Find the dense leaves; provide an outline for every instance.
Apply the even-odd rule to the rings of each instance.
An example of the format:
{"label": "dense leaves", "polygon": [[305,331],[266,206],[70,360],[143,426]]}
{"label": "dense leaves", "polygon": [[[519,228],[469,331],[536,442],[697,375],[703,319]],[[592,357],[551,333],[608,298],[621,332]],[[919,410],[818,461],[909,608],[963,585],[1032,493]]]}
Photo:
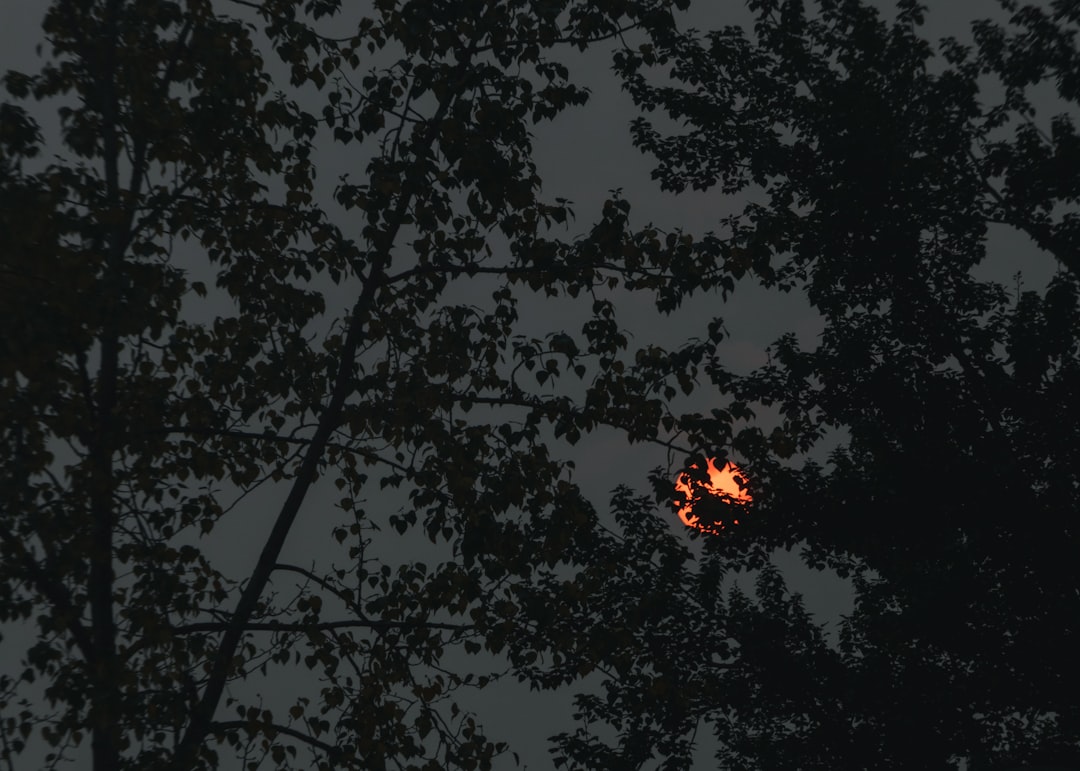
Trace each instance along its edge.
{"label": "dense leaves", "polygon": [[[329,0],[259,2],[55,0],[45,14],[46,59],[39,71],[4,75],[9,100],[0,109],[0,198],[5,248],[0,263],[0,443],[5,471],[0,496],[0,618],[26,646],[0,681],[0,750],[9,763],[25,752],[72,758],[99,771],[121,768],[490,768],[505,751],[456,700],[455,691],[490,682],[493,657],[462,666],[469,654],[514,652],[550,597],[526,613],[519,603],[582,554],[600,529],[551,444],[571,442],[601,425],[654,441],[668,416],[659,395],[687,366],[659,353],[638,372],[614,313],[612,291],[661,283],[682,244],[654,230],[630,236],[626,201],[609,200],[591,231],[574,242],[557,235],[571,213],[565,200],[545,201],[532,157],[530,127],[587,100],[559,53],[671,25],[665,0],[377,2],[365,8]],[[584,326],[530,337],[519,318],[518,301],[528,293],[584,299],[592,312]],[[284,557],[300,536],[318,541],[309,562],[295,564]]]}
{"label": "dense leaves", "polygon": [[[0,322],[0,453],[0,620],[22,654],[0,674],[0,752],[14,762],[44,751],[97,768],[491,768],[512,756],[461,703],[460,692],[508,673],[538,689],[597,684],[578,697],[579,727],[555,739],[557,765],[583,769],[686,768],[697,763],[735,768],[1005,768],[1030,761],[1076,763],[1080,713],[1075,697],[1080,595],[1075,517],[1080,500],[1080,267],[1077,261],[1077,135],[1069,110],[1080,97],[1076,4],[1004,5],[1008,21],[973,21],[971,42],[924,40],[921,6],[903,0],[891,21],[860,0],[750,0],[754,29],[678,30],[673,0],[397,2],[54,0],[45,16],[46,60],[38,72],[4,74],[9,101],[0,106]],[[570,202],[544,198],[530,130],[588,99],[559,54],[602,43],[615,49],[615,68],[644,114],[631,127],[662,188],[749,195],[752,204],[701,237],[632,224],[631,203],[615,192],[580,238],[561,238]],[[601,427],[665,446],[703,470],[706,456],[738,456],[755,499],[738,527],[684,542],[670,532],[672,473],[653,475],[656,502],[618,488],[609,521],[581,496],[559,447]],[[727,298],[744,281],[806,296],[825,322],[818,344],[804,349],[794,333],[774,342],[766,366],[740,377],[721,366],[722,319],[674,350],[631,346],[615,312],[628,291],[650,292],[662,314],[705,292]],[[855,610],[827,634],[769,560],[774,548],[798,545],[810,567],[832,569],[853,581]],[[1048,287],[1008,287],[977,278],[993,233],[1016,230],[1062,265]],[[524,296],[583,301],[585,323],[539,332],[520,315]],[[705,383],[711,413],[678,413],[671,404]],[[1033,101],[1036,89],[1057,93],[1051,115]],[[758,571],[752,593],[734,579],[743,567]]]}
{"label": "dense leaves", "polygon": [[[672,617],[644,625],[613,659],[607,702],[583,696],[581,715],[615,728],[610,741],[584,731],[560,737],[567,764],[584,768],[632,768],[651,755],[675,768],[690,764],[681,742],[711,731],[719,764],[734,768],[1004,768],[1032,761],[1078,764],[1080,720],[1075,694],[1080,608],[1076,514],[1080,507],[1080,286],[1076,231],[1075,83],[1080,61],[1075,3],[1005,4],[1004,19],[972,23],[972,42],[926,40],[920,35],[925,8],[901,1],[893,21],[861,1],[750,1],[755,27],[661,33],[650,46],[617,54],[620,73],[640,106],[661,116],[634,123],[637,145],[656,158],[655,178],[668,190],[698,189],[748,193],[754,202],[724,223],[730,237],[694,240],[731,271],[784,291],[804,292],[825,323],[818,344],[804,349],[793,333],[772,345],[769,363],[745,378],[709,368],[720,399],[779,418],[771,435],[758,427],[713,435],[713,446],[735,448],[756,485],[753,513],[735,533],[706,540],[704,563],[665,585]],[[770,549],[795,545],[811,567],[831,568],[854,581],[855,607],[829,643],[767,562]],[[1024,234],[1061,264],[1048,286],[1022,291],[977,278],[989,238],[1003,226]],[[649,601],[652,580],[635,575],[608,590],[631,608]],[[755,599],[726,589],[721,579],[737,565],[760,569]],[[1049,115],[1032,101],[1035,86],[1057,92]],[[797,458],[831,442],[839,445],[818,463]],[[679,667],[659,672],[664,656],[679,656]]]}

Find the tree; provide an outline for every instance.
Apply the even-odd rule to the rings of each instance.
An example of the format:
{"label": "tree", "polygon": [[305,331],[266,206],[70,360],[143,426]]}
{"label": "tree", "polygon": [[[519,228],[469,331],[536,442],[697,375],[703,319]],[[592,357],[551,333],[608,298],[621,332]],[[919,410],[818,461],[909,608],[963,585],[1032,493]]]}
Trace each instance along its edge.
{"label": "tree", "polygon": [[[268,759],[276,768],[489,768],[503,748],[453,701],[457,689],[487,682],[449,664],[465,655],[510,652],[518,668],[535,657],[532,626],[553,607],[542,594],[602,530],[551,446],[610,425],[638,440],[660,440],[664,411],[651,382],[637,380],[613,311],[612,289],[662,283],[685,244],[652,236],[638,249],[626,232],[627,203],[614,197],[586,237],[570,242],[554,234],[571,214],[567,202],[542,199],[528,128],[586,100],[556,52],[671,24],[667,0],[383,2],[361,17],[337,1],[54,0],[44,20],[49,56],[39,72],[5,74],[10,100],[0,108],[0,199],[5,243],[0,263],[0,432],[4,465],[0,526],[0,620],[36,629],[19,671],[5,669],[0,686],[2,754],[7,765],[42,737],[57,761],[88,744],[94,770],[217,767],[232,752],[249,769]],[[593,314],[584,327],[533,339],[522,334],[516,304],[523,291],[587,299]],[[254,568],[237,575],[230,562],[236,546],[213,539],[266,486],[274,509],[256,505],[247,538],[262,540]],[[329,144],[356,150],[330,201],[320,193],[319,152]],[[326,527],[327,543],[312,565],[286,562],[282,550],[298,528]],[[282,706],[273,705],[272,679],[292,666],[313,670],[306,689]],[[386,553],[389,526],[428,542],[435,562]],[[340,489],[333,516],[311,511],[313,489]],[[401,490],[401,507],[388,515],[369,499],[380,489]],[[570,377],[581,379],[580,400],[552,387]],[[59,145],[49,142],[48,109],[59,118]]]}
{"label": "tree", "polygon": [[[740,529],[706,538],[700,568],[662,533],[629,532],[632,552],[655,554],[656,571],[597,582],[595,606],[638,610],[641,625],[606,648],[607,698],[581,697],[580,714],[591,726],[608,723],[619,738],[607,742],[587,725],[558,739],[568,766],[625,769],[666,754],[674,767],[688,767],[699,730],[715,734],[721,766],[733,768],[1010,768],[1036,762],[1080,767],[1080,712],[1077,705],[1080,579],[1075,563],[1080,541],[1080,279],[1078,215],[1080,145],[1070,108],[1080,99],[1079,11],[1073,2],[1026,5],[1002,1],[1008,22],[975,21],[971,45],[950,38],[933,45],[919,34],[926,8],[904,0],[892,22],[861,0],[750,0],[754,30],[728,27],[703,34],[665,29],[648,46],[618,54],[618,66],[638,104],[685,129],[674,134],[641,117],[634,126],[636,144],[656,158],[655,177],[664,188],[754,192],[756,200],[724,223],[730,235],[699,237],[691,248],[716,257],[710,276],[741,275],[778,290],[804,292],[825,322],[819,345],[804,350],[793,333],[773,344],[768,365],[740,378],[712,363],[706,370],[729,412],[773,408],[781,418],[771,434],[756,426],[711,436],[711,445],[743,456],[756,500]],[[854,582],[855,606],[832,645],[767,559],[772,548],[798,546],[810,567],[833,569]],[[975,277],[992,225],[1018,230],[1061,264],[1046,290],[1018,291]],[[724,576],[739,565],[759,568],[756,598],[717,590]],[[649,507],[626,493],[614,502],[628,524]],[[798,460],[828,440],[840,442],[825,464]],[[663,303],[675,303],[699,287],[669,283]],[[1037,88],[1057,94],[1051,116],[1031,95]],[[662,473],[655,482],[665,506],[672,482]]]}

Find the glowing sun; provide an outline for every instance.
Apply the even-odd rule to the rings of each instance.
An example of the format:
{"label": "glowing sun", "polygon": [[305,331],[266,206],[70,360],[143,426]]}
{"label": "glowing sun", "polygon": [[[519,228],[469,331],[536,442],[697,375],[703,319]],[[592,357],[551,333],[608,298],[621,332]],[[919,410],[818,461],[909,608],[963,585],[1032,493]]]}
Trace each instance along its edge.
{"label": "glowing sun", "polygon": [[[739,509],[752,501],[749,492],[744,489],[746,478],[744,474],[734,463],[728,462],[720,469],[716,467],[714,457],[707,460],[708,483],[691,479],[686,472],[679,473],[674,488],[688,500],[678,511],[679,518],[685,525],[710,534],[717,534],[728,526],[725,516],[738,516]],[[740,520],[732,518],[729,524],[738,525]],[[695,464],[691,469],[697,469]]]}

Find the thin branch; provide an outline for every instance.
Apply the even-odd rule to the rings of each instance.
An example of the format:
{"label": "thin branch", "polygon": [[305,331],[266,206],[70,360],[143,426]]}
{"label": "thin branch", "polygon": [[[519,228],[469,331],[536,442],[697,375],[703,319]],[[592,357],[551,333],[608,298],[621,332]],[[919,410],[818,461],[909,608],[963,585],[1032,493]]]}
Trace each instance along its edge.
{"label": "thin branch", "polygon": [[[311,444],[316,439],[237,430],[205,428],[196,426],[167,426],[156,429],[145,430],[140,434],[164,434],[173,433],[227,437],[246,440],[257,440],[290,444],[303,447]],[[388,459],[369,449],[336,442],[326,442],[325,449],[358,455],[370,461],[388,466],[399,472],[407,473],[409,469]]]}
{"label": "thin branch", "polygon": [[[457,632],[475,631],[474,625],[464,625],[441,622],[415,621],[391,621],[356,619],[326,622],[305,623],[301,622],[291,623],[273,621],[267,622],[249,622],[243,626],[243,631],[288,632],[329,631],[340,629],[359,628],[373,629],[379,631],[393,629],[426,629]],[[224,632],[229,626],[229,622],[198,622],[174,627],[169,632],[174,635],[214,632]]]}
{"label": "thin branch", "polygon": [[240,729],[250,731],[260,728],[283,734],[301,741],[326,753],[332,757],[337,758],[344,754],[340,748],[326,743],[296,729],[266,721],[251,721],[235,720],[231,721],[211,722],[208,727],[211,732],[228,731]]}
{"label": "thin branch", "polygon": [[272,568],[276,571],[289,572],[293,572],[303,576],[323,589],[344,601],[349,609],[358,615],[361,620],[366,621],[366,617],[362,609],[355,602],[347,600],[342,594],[340,589],[329,584],[327,580],[304,568],[286,563],[278,563]]}
{"label": "thin branch", "polygon": [[[613,39],[641,27],[640,22],[616,28],[610,32],[593,37],[581,36],[564,36],[553,38],[543,44],[545,48],[550,48],[560,44],[588,45]],[[338,38],[321,34],[310,27],[306,30],[321,42],[336,44],[352,42],[358,37],[354,35]],[[263,4],[247,0],[228,0],[234,4],[250,8],[259,12],[268,18],[276,18],[264,8]],[[510,49],[521,48],[531,45],[540,45],[540,39],[537,37],[503,43],[500,47]],[[494,49],[495,45],[477,45],[472,49],[474,53],[483,53]]]}
{"label": "thin branch", "polygon": [[[538,397],[517,396],[513,395],[493,396],[483,396],[454,393],[450,397],[457,402],[465,402],[495,407],[524,407],[549,413],[556,414],[560,412],[578,416],[584,414],[582,410],[564,407],[555,399],[544,400]],[[689,453],[693,451],[689,448],[680,446],[671,441],[653,437],[636,437],[636,441],[640,441],[661,446],[682,453]],[[627,428],[613,421],[603,419],[595,415],[589,415],[597,424],[622,429]]]}
{"label": "thin branch", "polygon": [[[141,435],[168,434],[183,434],[195,436],[214,437],[226,437],[245,440],[257,440],[283,443],[304,446],[308,445],[314,440],[310,438],[286,436],[264,432],[247,431],[232,429],[218,429],[195,426],[165,426],[160,428],[148,429],[138,432]],[[354,452],[364,454],[364,450],[337,443],[327,443],[326,448],[342,451]]]}
{"label": "thin branch", "polygon": [[[607,261],[592,261],[576,269],[568,269],[565,264],[546,266],[482,266],[477,264],[461,265],[440,265],[426,264],[407,269],[386,279],[386,284],[397,283],[417,275],[434,274],[438,275],[449,274],[455,277],[465,275],[470,277],[475,274],[490,274],[510,276],[546,273],[551,274],[558,273],[569,274],[586,269],[597,271],[608,271],[628,279],[678,279],[681,275],[675,272],[660,270],[650,270],[644,267],[632,268]],[[707,279],[711,275],[711,271],[702,276]],[[717,269],[715,273],[724,273],[724,269]],[[605,281],[595,281],[598,286]]]}
{"label": "thin branch", "polygon": [[[552,38],[547,42],[543,43],[543,47],[552,49],[556,45],[566,44],[584,46],[617,38],[622,38],[625,33],[641,28],[640,22],[618,27],[610,32],[592,37],[584,36],[563,36]],[[499,47],[506,49],[515,49],[533,45],[541,45],[539,37],[502,43]],[[485,45],[475,49],[478,54],[494,50],[495,45]]]}
{"label": "thin branch", "polygon": [[[387,278],[386,284],[397,283],[418,275],[433,274],[450,274],[456,277],[463,274],[470,277],[476,274],[484,274],[507,275],[553,272],[551,269],[538,267],[491,266],[469,265],[437,265],[428,264],[417,266],[403,271]],[[587,267],[598,267],[594,264]]]}

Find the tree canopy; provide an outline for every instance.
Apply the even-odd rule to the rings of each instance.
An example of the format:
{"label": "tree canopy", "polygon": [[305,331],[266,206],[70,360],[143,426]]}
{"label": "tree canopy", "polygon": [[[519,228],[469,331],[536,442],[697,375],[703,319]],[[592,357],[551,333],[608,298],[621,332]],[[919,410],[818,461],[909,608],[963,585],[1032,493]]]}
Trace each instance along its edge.
{"label": "tree canopy", "polygon": [[[1080,275],[1077,204],[1080,164],[1075,118],[1080,72],[1076,3],[1002,4],[1003,16],[971,23],[971,41],[924,39],[924,5],[900,1],[893,20],[860,0],[814,2],[751,0],[754,27],[662,32],[648,48],[618,54],[618,68],[645,115],[634,122],[635,143],[656,159],[654,177],[668,190],[700,189],[752,196],[742,214],[727,219],[717,261],[778,291],[804,293],[825,323],[818,344],[804,348],[793,333],[774,342],[768,364],[744,378],[710,368],[718,399],[780,415],[772,434],[755,425],[713,440],[747,459],[755,510],[738,530],[707,538],[701,568],[672,555],[670,576],[619,577],[607,590],[627,613],[658,593],[671,598],[616,656],[623,673],[607,682],[607,698],[582,697],[581,713],[592,724],[613,725],[619,738],[613,744],[584,728],[561,737],[562,750],[585,768],[636,767],[658,747],[680,750],[685,768],[691,743],[709,730],[724,768],[1010,768],[1034,761],[1080,767],[1080,714],[1076,705],[1080,530]],[[798,546],[807,565],[851,577],[856,603],[832,642],[767,557],[772,548]],[[995,227],[1019,231],[1060,264],[1048,286],[1017,290],[977,277]],[[755,596],[716,590],[735,564],[759,568]],[[646,504],[628,499],[617,502],[627,515]],[[831,442],[839,446],[813,461],[805,458]]]}
{"label": "tree canopy", "polygon": [[[638,440],[661,440],[658,383],[628,375],[634,363],[615,317],[612,291],[640,281],[644,260],[621,248],[628,205],[613,197],[582,239],[557,235],[570,213],[567,201],[545,200],[532,155],[530,127],[585,101],[559,53],[672,24],[668,0],[379,2],[363,9],[329,0],[259,2],[55,0],[44,17],[47,57],[37,72],[7,71],[0,127],[4,248],[0,265],[0,438],[4,460],[0,530],[0,620],[35,628],[18,669],[5,667],[0,685],[1,752],[10,767],[31,742],[51,745],[49,762],[90,755],[94,770],[273,765],[279,768],[489,768],[504,751],[453,698],[458,689],[488,682],[459,664],[470,656],[511,653],[515,663],[530,660],[529,630],[550,606],[522,607],[521,596],[570,567],[597,529],[596,518],[552,446],[604,425]],[[530,338],[516,305],[528,293],[583,298],[591,312],[584,325]],[[310,565],[282,558],[289,537],[321,527],[326,539]],[[319,152],[329,145],[355,150],[335,185],[323,189]],[[652,235],[649,280],[658,280],[679,247]],[[416,532],[420,556],[388,552],[382,532]],[[278,672],[311,669],[307,689],[284,695],[273,688]],[[329,484],[339,490],[332,512],[313,510],[312,489]],[[388,511],[368,503],[379,490],[398,488],[401,504]],[[237,532],[258,551],[253,566],[238,560]],[[551,386],[569,378],[581,384],[577,398]],[[224,542],[213,537],[239,516]]]}
{"label": "tree canopy", "polygon": [[[720,768],[1008,768],[1028,762],[1077,764],[1080,712],[1076,697],[1080,460],[1080,265],[1077,261],[1078,140],[1070,110],[1080,96],[1076,3],[1001,4],[1007,18],[973,23],[971,41],[924,39],[920,5],[901,0],[892,19],[861,0],[749,0],[754,29],[682,30],[682,0],[378,0],[362,8],[334,0],[53,0],[45,16],[46,61],[36,72],[7,72],[0,114],[0,453],[0,623],[32,631],[18,667],[0,670],[0,755],[11,768],[44,741],[53,762],[89,756],[91,768],[488,768],[511,763],[511,751],[461,704],[461,691],[490,684],[492,660],[533,688],[577,687],[589,675],[601,685],[577,696],[577,728],[554,738],[556,766],[582,769],[691,768],[705,744]],[[630,127],[663,189],[746,196],[751,202],[716,233],[689,234],[636,223],[630,199],[613,193],[580,238],[563,236],[571,204],[547,195],[533,157],[532,128],[587,101],[562,53],[602,44],[614,51],[613,66],[643,114]],[[805,349],[793,333],[774,342],[766,365],[742,376],[723,366],[724,323],[713,318],[702,337],[634,350],[619,320],[620,303],[636,292],[667,314],[704,292],[724,299],[748,283],[805,295],[825,321],[819,344]],[[650,496],[619,487],[606,517],[578,489],[564,450],[597,429],[665,446],[702,475],[706,457],[737,457],[753,496],[749,517],[717,533],[706,520],[729,518],[731,502],[681,501],[670,469],[657,469]],[[850,578],[856,605],[833,640],[769,559],[774,549],[797,547],[808,565]],[[993,227],[1018,230],[1062,265],[1048,287],[1021,292],[977,277]],[[519,311],[526,296],[582,301],[586,321],[537,335]],[[673,507],[690,504],[707,522],[699,534],[672,531]],[[309,563],[287,559],[291,541],[323,534]],[[706,413],[677,411],[679,394],[703,394],[717,407]],[[757,570],[755,592],[725,586],[743,568]],[[1050,114],[1033,92],[1055,92]]]}

